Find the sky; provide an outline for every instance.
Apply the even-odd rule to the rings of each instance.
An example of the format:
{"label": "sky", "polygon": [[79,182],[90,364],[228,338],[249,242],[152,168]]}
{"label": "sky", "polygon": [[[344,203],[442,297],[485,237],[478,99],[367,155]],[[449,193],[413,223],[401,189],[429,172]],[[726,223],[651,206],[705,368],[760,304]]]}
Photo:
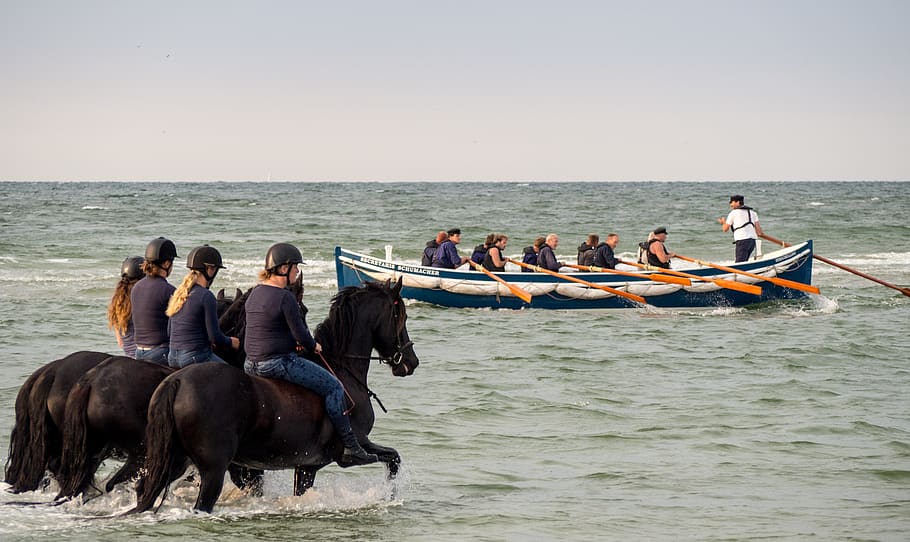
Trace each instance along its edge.
{"label": "sky", "polygon": [[96,1],[0,0],[0,180],[696,180],[910,180],[910,1],[844,0],[440,1]]}

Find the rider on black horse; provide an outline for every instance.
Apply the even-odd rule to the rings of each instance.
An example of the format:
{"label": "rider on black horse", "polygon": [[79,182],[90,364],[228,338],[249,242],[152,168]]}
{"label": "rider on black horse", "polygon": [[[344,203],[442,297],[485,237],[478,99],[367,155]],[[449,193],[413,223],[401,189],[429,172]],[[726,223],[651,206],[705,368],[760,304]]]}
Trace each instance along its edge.
{"label": "rider on black horse", "polygon": [[378,457],[364,450],[353,431],[345,407],[345,392],[339,380],[319,365],[297,354],[297,350],[301,348],[319,355],[322,349],[312,336],[302,317],[300,308],[293,294],[287,289],[297,278],[302,257],[300,252],[293,244],[277,243],[267,251],[264,270],[258,275],[262,286],[254,288],[246,302],[246,325],[245,348],[248,357],[243,368],[248,374],[285,380],[305,387],[324,397],[327,414],[345,446],[340,464],[344,467],[368,464],[378,461]]}

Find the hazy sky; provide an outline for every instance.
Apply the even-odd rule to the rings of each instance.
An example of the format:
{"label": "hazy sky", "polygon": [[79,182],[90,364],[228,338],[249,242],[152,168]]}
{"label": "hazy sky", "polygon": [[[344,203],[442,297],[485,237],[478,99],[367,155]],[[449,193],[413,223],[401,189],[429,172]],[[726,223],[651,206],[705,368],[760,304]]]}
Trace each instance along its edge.
{"label": "hazy sky", "polygon": [[432,1],[80,1],[0,0],[0,179],[209,180],[455,180],[733,180],[910,179],[910,0],[624,1]]}

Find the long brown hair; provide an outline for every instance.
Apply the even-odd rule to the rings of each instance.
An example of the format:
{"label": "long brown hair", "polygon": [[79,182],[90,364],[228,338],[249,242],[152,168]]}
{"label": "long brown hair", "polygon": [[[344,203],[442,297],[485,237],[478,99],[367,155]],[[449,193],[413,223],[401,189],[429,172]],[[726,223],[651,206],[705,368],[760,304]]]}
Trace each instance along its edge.
{"label": "long brown hair", "polygon": [[116,331],[121,336],[125,334],[130,324],[132,314],[130,295],[132,288],[138,280],[132,280],[128,278],[122,278],[117,285],[108,308],[108,327]]}

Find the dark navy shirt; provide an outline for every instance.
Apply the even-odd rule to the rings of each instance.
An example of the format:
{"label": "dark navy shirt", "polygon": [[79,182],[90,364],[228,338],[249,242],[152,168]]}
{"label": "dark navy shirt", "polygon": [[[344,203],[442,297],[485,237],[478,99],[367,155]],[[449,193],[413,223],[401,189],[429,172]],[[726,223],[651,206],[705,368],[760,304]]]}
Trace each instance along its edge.
{"label": "dark navy shirt", "polygon": [[557,260],[552,248],[545,244],[540,248],[538,262],[538,266],[553,271],[558,271],[561,267],[559,262]]}
{"label": "dark navy shirt", "polygon": [[132,308],[132,320],[135,333],[134,337],[136,345],[142,347],[152,347],[168,344],[168,318],[165,313],[170,297],[176,288],[167,282],[165,278],[158,276],[146,276],[137,282],[133,288],[130,295]]}
{"label": "dark navy shirt", "polygon": [[614,269],[619,262],[617,258],[615,257],[613,248],[609,245],[605,243],[601,243],[597,248],[593,265],[605,268]]}
{"label": "dark navy shirt", "polygon": [[217,305],[215,297],[212,292],[198,284],[194,284],[184,304],[178,312],[171,316],[169,324],[170,344],[170,349],[191,352],[202,350],[214,344],[229,347],[231,343],[231,339],[221,331],[218,324]]}
{"label": "dark navy shirt", "polygon": [[450,240],[447,240],[438,247],[435,253],[432,263],[432,267],[453,269],[459,267],[461,264],[461,258],[458,253],[455,243]]}
{"label": "dark navy shirt", "polygon": [[311,351],[316,343],[305,323],[296,299],[290,290],[263,284],[255,288],[250,294],[245,304],[246,320],[245,350],[249,359],[254,362],[259,362],[281,355],[294,352],[298,343]]}

